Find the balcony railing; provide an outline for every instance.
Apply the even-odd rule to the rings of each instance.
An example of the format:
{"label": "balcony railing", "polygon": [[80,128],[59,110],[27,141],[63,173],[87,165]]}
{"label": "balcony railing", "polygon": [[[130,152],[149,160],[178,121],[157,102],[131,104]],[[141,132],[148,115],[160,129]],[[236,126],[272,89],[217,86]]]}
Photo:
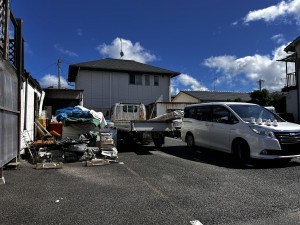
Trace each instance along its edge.
{"label": "balcony railing", "polygon": [[296,76],[295,72],[290,73],[286,74],[286,86],[284,87],[292,87],[297,86],[296,80]]}

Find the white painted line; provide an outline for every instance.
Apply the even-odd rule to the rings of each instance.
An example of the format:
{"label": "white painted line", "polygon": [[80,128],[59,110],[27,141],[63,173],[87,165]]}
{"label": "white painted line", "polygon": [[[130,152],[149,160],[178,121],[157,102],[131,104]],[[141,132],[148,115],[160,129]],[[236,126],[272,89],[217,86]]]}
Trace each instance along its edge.
{"label": "white painted line", "polygon": [[198,220],[194,220],[189,222],[193,225],[204,225]]}

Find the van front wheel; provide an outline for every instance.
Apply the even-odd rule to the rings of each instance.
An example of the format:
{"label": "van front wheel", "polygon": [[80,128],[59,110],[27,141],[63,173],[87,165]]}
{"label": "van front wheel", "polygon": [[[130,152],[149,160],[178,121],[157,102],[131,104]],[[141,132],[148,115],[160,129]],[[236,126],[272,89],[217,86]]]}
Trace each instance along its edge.
{"label": "van front wheel", "polygon": [[189,149],[194,149],[195,144],[194,143],[194,138],[192,134],[188,134],[186,138],[186,142]]}
{"label": "van front wheel", "polygon": [[245,164],[249,162],[250,160],[250,150],[249,146],[247,142],[243,140],[237,140],[239,141],[235,141],[233,145],[233,152],[235,156],[238,160],[240,163]]}

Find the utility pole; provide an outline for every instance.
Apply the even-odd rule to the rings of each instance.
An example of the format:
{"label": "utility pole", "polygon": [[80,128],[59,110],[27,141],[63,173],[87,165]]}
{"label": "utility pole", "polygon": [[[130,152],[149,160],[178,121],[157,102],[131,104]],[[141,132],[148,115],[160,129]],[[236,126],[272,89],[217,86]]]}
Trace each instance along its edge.
{"label": "utility pole", "polygon": [[262,88],[262,84],[264,81],[265,80],[260,79],[257,81],[259,85],[259,89],[261,92]]}
{"label": "utility pole", "polygon": [[57,63],[58,69],[58,89],[61,89],[60,73],[61,70],[60,67],[61,62],[59,58]]}

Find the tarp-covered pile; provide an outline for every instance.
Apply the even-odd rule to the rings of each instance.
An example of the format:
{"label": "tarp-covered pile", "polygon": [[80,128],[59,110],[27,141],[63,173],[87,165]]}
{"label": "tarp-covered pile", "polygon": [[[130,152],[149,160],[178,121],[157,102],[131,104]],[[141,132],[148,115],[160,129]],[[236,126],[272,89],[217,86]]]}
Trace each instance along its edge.
{"label": "tarp-covered pile", "polygon": [[80,134],[87,133],[91,131],[99,132],[100,130],[104,128],[107,124],[102,112],[95,112],[94,110],[90,110],[81,106],[75,106],[57,110],[55,115],[58,122],[62,122],[63,126],[62,133],[62,139],[69,138],[77,139],[78,138]]}
{"label": "tarp-covered pile", "polygon": [[[65,162],[86,161],[86,166],[108,164],[111,162],[117,162],[118,152],[114,144],[113,136],[114,130],[106,128],[107,123],[102,113],[93,111],[80,106],[76,106],[57,110],[55,116],[56,121],[62,123],[62,140],[56,141],[50,144],[44,145],[40,145],[37,152],[36,157],[31,157],[34,159],[33,162],[44,163],[44,164],[56,162]],[[32,150],[36,151],[35,148]]]}

